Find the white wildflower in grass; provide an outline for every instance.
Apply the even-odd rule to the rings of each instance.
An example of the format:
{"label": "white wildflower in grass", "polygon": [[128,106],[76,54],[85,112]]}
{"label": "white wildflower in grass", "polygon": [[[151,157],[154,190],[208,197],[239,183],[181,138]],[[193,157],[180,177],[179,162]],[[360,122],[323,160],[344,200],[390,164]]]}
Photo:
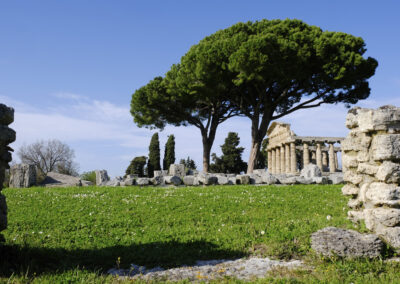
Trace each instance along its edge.
{"label": "white wildflower in grass", "polygon": [[332,217],[331,215],[327,215],[326,219],[329,221],[333,218]]}
{"label": "white wildflower in grass", "polygon": [[262,235],[266,234],[265,233],[265,231],[263,230],[259,233]]}

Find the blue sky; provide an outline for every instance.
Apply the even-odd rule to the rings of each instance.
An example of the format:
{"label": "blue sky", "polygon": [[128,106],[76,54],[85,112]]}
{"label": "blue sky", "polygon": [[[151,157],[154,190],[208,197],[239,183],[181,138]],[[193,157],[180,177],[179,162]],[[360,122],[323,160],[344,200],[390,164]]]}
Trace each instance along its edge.
{"label": "blue sky", "polygon": [[[16,150],[22,145],[45,139],[55,138],[67,142],[75,151],[80,170],[107,169],[111,175],[122,175],[133,156],[147,155],[149,141],[153,132],[135,126],[129,113],[131,94],[154,77],[164,74],[193,45],[207,35],[241,21],[253,21],[263,19],[275,19],[296,18],[326,30],[347,32],[363,38],[367,46],[367,55],[376,58],[379,64],[376,74],[370,81],[372,91],[370,97],[358,105],[368,107],[376,107],[386,104],[400,105],[400,58],[399,54],[400,36],[399,1],[294,1],[120,1],[0,1],[0,102],[15,107],[15,122],[11,125],[17,132],[17,141],[12,145]],[[346,110],[341,104],[295,113],[281,120],[292,124],[292,128],[297,135],[345,136],[347,131],[344,125]],[[178,159],[190,156],[200,165],[202,151],[199,130],[191,127],[181,128],[167,127],[160,135],[162,152],[168,135],[173,133],[176,137],[176,155]],[[220,127],[212,152],[220,153],[221,144],[229,131],[239,132],[242,146],[250,148],[250,124],[247,118],[229,120]],[[247,161],[248,153],[247,149],[243,156]]]}

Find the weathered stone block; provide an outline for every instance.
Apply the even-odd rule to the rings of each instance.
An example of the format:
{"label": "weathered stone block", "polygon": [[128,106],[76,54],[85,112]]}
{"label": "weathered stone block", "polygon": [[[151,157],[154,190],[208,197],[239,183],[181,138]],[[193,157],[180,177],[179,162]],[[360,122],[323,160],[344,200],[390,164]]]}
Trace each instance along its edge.
{"label": "weathered stone block", "polygon": [[131,186],[135,185],[135,179],[133,178],[127,177],[124,181],[124,185],[127,186]]}
{"label": "weathered stone block", "polygon": [[195,182],[195,177],[192,175],[187,175],[189,176],[185,176],[183,179],[183,183],[188,186],[192,186],[196,184],[194,184]]}
{"label": "weathered stone block", "polygon": [[400,160],[400,134],[381,134],[379,135],[375,135],[372,141],[371,149],[372,151],[372,157],[375,161],[392,160]]}
{"label": "weathered stone block", "polygon": [[56,187],[77,186],[81,186],[83,185],[81,179],[78,177],[71,176],[58,173],[54,172],[48,172],[42,184],[43,185],[47,187]]}
{"label": "weathered stone block", "polygon": [[376,209],[372,209],[372,214],[375,221],[388,227],[392,227],[400,225],[400,209],[390,208],[374,208]]}
{"label": "weathered stone block", "polygon": [[385,239],[392,247],[396,248],[400,248],[400,227],[391,227],[387,228],[381,228],[377,233]]}
{"label": "weathered stone block", "polygon": [[322,174],[320,169],[317,165],[311,164],[307,164],[301,171],[300,176],[301,176],[307,179],[317,177],[321,177]]}
{"label": "weathered stone block", "polygon": [[156,175],[158,176],[153,176],[155,177],[151,178],[151,183],[154,185],[163,185],[165,184],[164,177],[163,175]]}
{"label": "weathered stone block", "polygon": [[181,164],[171,164],[169,170],[169,175],[172,176],[184,177],[185,175],[185,166]]}
{"label": "weathered stone block", "polygon": [[333,173],[329,175],[329,177],[330,183],[335,184],[342,184],[344,183],[343,174],[344,173]]}
{"label": "weathered stone block", "polygon": [[25,188],[30,187],[36,184],[36,169],[34,165],[22,164],[16,164],[10,168],[10,185],[8,185],[12,188]]}
{"label": "weathered stone block", "polygon": [[168,171],[166,170],[158,170],[154,171],[154,177],[159,176],[166,176],[168,175]]}
{"label": "weathered stone block", "polygon": [[225,176],[217,176],[218,184],[223,185],[229,184],[228,183],[228,178]]}
{"label": "weathered stone block", "polygon": [[106,170],[97,170],[95,171],[96,177],[96,184],[97,186],[106,184],[110,179]]}
{"label": "weathered stone block", "polygon": [[237,183],[245,185],[250,184],[250,176],[248,175],[237,175],[236,177],[236,181]]}
{"label": "weathered stone block", "polygon": [[347,184],[342,187],[342,191],[343,195],[353,196],[358,195],[359,189],[358,187],[352,184]]}
{"label": "weathered stone block", "polygon": [[359,164],[358,165],[357,172],[360,173],[365,174],[372,175],[376,174],[379,168],[378,166],[369,164],[367,163],[361,163]]}
{"label": "weathered stone block", "polygon": [[391,162],[389,161],[384,161],[379,167],[376,174],[376,178],[382,181],[389,183],[400,183],[400,164]]}
{"label": "weathered stone block", "polygon": [[269,172],[265,172],[261,175],[262,181],[263,183],[268,184],[274,184],[278,183],[278,181],[276,177],[270,173]]}
{"label": "weathered stone block", "polygon": [[380,240],[378,236],[371,234],[360,234],[359,232],[332,227],[328,227],[311,234],[311,246],[313,250],[325,256],[338,256],[352,258],[375,258],[380,257],[384,249],[384,243]]}
{"label": "weathered stone block", "polygon": [[357,152],[352,152],[348,153],[344,153],[342,156],[342,165],[343,169],[356,168],[357,168],[358,164],[357,156]]}
{"label": "weathered stone block", "polygon": [[181,185],[182,183],[182,181],[180,177],[178,176],[166,176],[165,175],[164,180],[166,184],[171,184],[177,186]]}
{"label": "weathered stone block", "polygon": [[346,170],[344,173],[343,177],[344,181],[349,182],[356,185],[361,183],[363,180],[363,175],[359,174],[356,173],[358,172],[351,170]]}
{"label": "weathered stone block", "polygon": [[136,184],[140,186],[145,186],[150,184],[150,182],[149,178],[139,178],[136,180]]}
{"label": "weathered stone block", "polygon": [[396,204],[393,202],[389,202],[391,201],[395,201],[399,200],[400,196],[400,187],[397,186],[393,184],[388,184],[376,182],[371,184],[370,184],[369,188],[366,193],[366,198],[371,201],[374,205],[386,205],[390,206]]}

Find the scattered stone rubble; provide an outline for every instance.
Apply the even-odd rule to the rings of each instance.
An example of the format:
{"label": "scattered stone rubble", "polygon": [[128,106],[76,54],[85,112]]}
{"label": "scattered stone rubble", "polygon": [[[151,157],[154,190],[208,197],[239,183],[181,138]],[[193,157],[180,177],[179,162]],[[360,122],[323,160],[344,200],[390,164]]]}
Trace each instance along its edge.
{"label": "scattered stone rubble", "polygon": [[0,228],[0,232],[7,228],[7,207],[6,200],[5,196],[1,194],[1,191],[3,187],[3,183],[5,179],[5,170],[10,168],[8,163],[12,160],[11,152],[14,150],[7,145],[14,142],[16,138],[16,134],[15,131],[8,127],[14,120],[14,109],[7,106],[3,104],[0,104]]}
{"label": "scattered stone rubble", "polygon": [[86,186],[93,185],[92,182],[88,181],[82,180],[78,177],[62,174],[54,172],[48,172],[42,184],[43,186],[50,187],[59,187],[80,186]]}
{"label": "scattered stone rubble", "polygon": [[184,280],[189,281],[206,281],[222,279],[226,277],[230,277],[247,281],[259,278],[264,278],[269,271],[276,268],[297,269],[302,267],[303,263],[299,260],[283,261],[273,260],[266,258],[261,258],[254,257],[246,259],[245,258],[234,260],[221,260],[199,261],[198,260],[194,266],[184,266],[165,270],[159,266],[152,269],[148,269],[145,267],[132,264],[130,269],[109,269],[108,274],[126,278],[126,277],[148,281],[180,281]]}
{"label": "scattered stone rubble", "polygon": [[351,131],[342,143],[344,179],[347,183],[342,189],[343,194],[351,197],[348,206],[352,209],[348,212],[348,216],[354,223],[364,219],[367,228],[380,236],[395,248],[400,248],[400,121],[400,108],[392,106],[385,106],[375,109],[354,108],[349,111],[346,120],[346,125]]}

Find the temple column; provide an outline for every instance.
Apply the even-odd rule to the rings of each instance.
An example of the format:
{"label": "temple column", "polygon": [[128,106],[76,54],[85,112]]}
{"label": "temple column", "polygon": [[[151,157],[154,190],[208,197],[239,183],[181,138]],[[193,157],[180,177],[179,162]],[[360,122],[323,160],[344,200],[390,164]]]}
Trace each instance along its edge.
{"label": "temple column", "polygon": [[272,156],[272,160],[271,158],[272,166],[271,171],[269,171],[273,174],[277,173],[276,172],[276,150],[274,149],[271,150]]}
{"label": "temple column", "polygon": [[267,162],[267,168],[269,173],[272,173],[272,152],[270,149],[267,153],[268,157]]}
{"label": "temple column", "polygon": [[338,164],[338,160],[337,153],[336,150],[334,155],[335,161],[335,169],[338,169],[339,168]]}
{"label": "temple column", "polygon": [[275,173],[278,174],[282,173],[281,172],[281,167],[280,160],[281,162],[280,155],[281,155],[280,152],[280,147],[277,147],[276,150],[276,169]]}
{"label": "temple column", "polygon": [[321,172],[323,171],[322,162],[322,156],[321,147],[321,143],[316,143],[316,163],[319,168],[320,168]]}
{"label": "temple column", "polygon": [[303,146],[303,167],[307,166],[310,162],[310,157],[308,144],[306,143],[304,143]]}
{"label": "temple column", "polygon": [[290,173],[290,148],[289,144],[285,144],[285,171],[286,173]]}
{"label": "temple column", "polygon": [[328,160],[327,153],[328,152],[324,151],[322,153],[322,163],[323,167],[328,167]]}
{"label": "temple column", "polygon": [[329,146],[329,170],[332,174],[333,173],[336,171],[335,164],[335,159],[334,155],[335,157],[334,147],[332,143],[330,143]]}
{"label": "temple column", "polygon": [[285,167],[286,169],[285,162],[285,147],[283,144],[280,148],[281,150],[280,154],[281,160],[281,174],[285,173]]}
{"label": "temple column", "polygon": [[290,152],[291,156],[290,160],[291,164],[291,173],[294,174],[297,172],[297,162],[296,151],[295,144],[296,143],[292,142],[290,144]]}

